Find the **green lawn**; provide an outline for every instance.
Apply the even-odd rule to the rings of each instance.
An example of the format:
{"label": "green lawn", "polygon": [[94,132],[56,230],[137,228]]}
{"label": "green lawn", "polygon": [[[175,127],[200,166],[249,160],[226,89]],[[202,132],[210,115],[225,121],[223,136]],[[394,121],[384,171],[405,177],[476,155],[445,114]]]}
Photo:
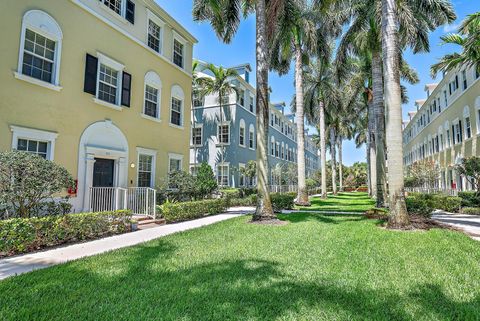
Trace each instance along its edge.
{"label": "green lawn", "polygon": [[280,216],[290,224],[282,226],[266,226],[247,224],[250,217],[241,217],[199,229],[173,235],[138,246],[120,250],[0,281],[0,320],[9,320],[256,320],[480,320],[480,244],[457,232],[437,229],[429,231],[406,232],[388,231],[378,227],[378,221],[366,219],[362,216],[331,216],[303,213]]}
{"label": "green lawn", "polygon": [[320,198],[314,198],[311,202],[311,207],[296,207],[301,210],[326,211],[358,212],[362,213],[371,208],[375,206],[375,202],[369,197],[367,193],[349,192],[342,193],[338,193],[338,195],[328,195],[328,197],[325,201]]}

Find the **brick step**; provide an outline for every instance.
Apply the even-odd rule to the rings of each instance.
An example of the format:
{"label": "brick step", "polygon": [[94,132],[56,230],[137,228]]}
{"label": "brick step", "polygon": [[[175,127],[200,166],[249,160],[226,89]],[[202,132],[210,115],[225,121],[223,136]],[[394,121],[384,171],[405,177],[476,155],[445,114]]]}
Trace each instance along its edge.
{"label": "brick step", "polygon": [[156,219],[152,219],[147,217],[148,218],[143,219],[143,218],[139,220],[137,219],[138,224],[139,226],[144,225],[151,224],[162,225],[166,224],[166,223],[165,219],[161,218]]}

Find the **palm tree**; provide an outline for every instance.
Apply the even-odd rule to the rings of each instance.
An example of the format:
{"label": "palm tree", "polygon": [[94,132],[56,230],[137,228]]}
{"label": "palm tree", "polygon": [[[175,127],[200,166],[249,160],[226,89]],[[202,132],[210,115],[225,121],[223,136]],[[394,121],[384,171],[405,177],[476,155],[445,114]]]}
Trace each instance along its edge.
{"label": "palm tree", "polygon": [[[238,76],[238,72],[234,69],[230,68],[226,69],[220,66],[218,67],[210,63],[203,69],[211,72],[213,78],[209,76],[197,77],[196,82],[202,96],[209,95],[218,95],[218,100],[220,112],[219,115],[219,123],[222,124],[224,119],[223,115],[225,114],[224,107],[224,98],[229,97],[230,93],[236,93],[236,89],[231,80]],[[221,147],[220,164],[224,165],[224,147],[222,144]]]}
{"label": "palm tree", "polygon": [[327,196],[327,186],[326,179],[327,175],[326,168],[326,135],[325,122],[326,112],[333,112],[334,108],[339,105],[339,94],[337,89],[337,85],[335,71],[332,62],[331,54],[326,57],[319,57],[311,61],[304,71],[304,85],[305,91],[304,102],[304,106],[306,113],[306,119],[312,125],[317,127],[319,133],[319,137],[321,170],[321,197],[325,199]]}
{"label": "palm tree", "polygon": [[[232,0],[223,2],[207,0],[194,0],[193,13],[194,20],[199,21],[209,21],[217,35],[224,42],[229,43],[232,39],[238,29],[241,17],[256,12],[256,79],[257,83],[256,87],[257,155],[257,186],[258,194],[256,211],[253,217],[253,221],[268,220],[276,218],[274,213],[268,188],[268,162],[267,143],[269,108],[268,91],[268,71],[269,67],[268,54],[268,34],[274,34],[275,25],[276,19],[274,10],[267,10],[267,0]],[[267,20],[267,11],[272,14]]]}
{"label": "palm tree", "polygon": [[431,68],[432,76],[435,77],[438,72],[441,71],[447,72],[457,68],[460,66],[475,67],[478,74],[480,74],[480,12],[478,12],[468,16],[462,23],[458,31],[458,34],[449,34],[441,37],[443,44],[454,44],[462,47],[462,52],[450,54],[443,56],[438,63],[434,64]]}
{"label": "palm tree", "polygon": [[323,57],[322,50],[329,50],[331,37],[340,32],[340,22],[343,18],[342,13],[328,10],[331,1],[283,0],[278,0],[276,9],[279,14],[277,33],[271,45],[272,53],[271,68],[282,74],[289,72],[291,60],[295,61],[295,100],[297,135],[297,142],[298,186],[297,205],[309,205],[308,194],[306,186],[305,167],[305,118],[304,105],[303,66],[312,53]]}

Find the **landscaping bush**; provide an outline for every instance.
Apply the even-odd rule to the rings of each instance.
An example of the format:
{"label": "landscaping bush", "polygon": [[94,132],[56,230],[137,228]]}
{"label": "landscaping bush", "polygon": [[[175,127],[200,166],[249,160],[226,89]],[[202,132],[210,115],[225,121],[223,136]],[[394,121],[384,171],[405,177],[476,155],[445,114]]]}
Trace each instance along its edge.
{"label": "landscaping bush", "polygon": [[61,216],[52,216],[29,218],[16,218],[0,221],[0,256],[11,255],[35,250],[50,246],[102,237],[108,235],[124,233],[130,230],[131,216],[131,212],[126,210],[92,213],[69,214]]}
{"label": "landscaping bush", "polygon": [[240,190],[236,188],[224,188],[226,189],[221,189],[219,190],[221,197],[221,198],[230,199],[238,198],[242,197],[241,194]]}
{"label": "landscaping bush", "polygon": [[462,198],[461,205],[463,207],[480,207],[480,194],[477,194],[479,193],[472,191],[468,191],[470,192],[460,192],[458,193],[458,197]]}
{"label": "landscaping bush", "polygon": [[219,214],[226,211],[227,207],[227,200],[223,199],[212,199],[210,200],[195,201],[189,202],[185,202],[173,203],[167,202],[159,207],[159,211],[167,222],[176,222],[194,219],[209,215]]}
{"label": "landscaping bush", "polygon": [[257,189],[252,187],[253,188],[241,188],[240,191],[240,197],[246,197],[252,195],[256,195],[257,193]]}
{"label": "landscaping bush", "polygon": [[296,193],[270,193],[273,209],[276,212],[280,212],[283,210],[289,210],[293,209],[294,205],[294,199],[297,197]]}
{"label": "landscaping bush", "polygon": [[443,210],[449,212],[458,213],[461,207],[462,199],[459,197],[450,196],[438,194],[437,194],[435,195],[434,196],[434,207],[437,209]]}
{"label": "landscaping bush", "polygon": [[414,194],[406,197],[406,203],[407,211],[409,215],[419,215],[427,217],[431,217],[432,212],[435,210],[435,200],[433,194]]}
{"label": "landscaping bush", "polygon": [[462,212],[463,214],[480,215],[480,207],[464,207],[462,208]]}

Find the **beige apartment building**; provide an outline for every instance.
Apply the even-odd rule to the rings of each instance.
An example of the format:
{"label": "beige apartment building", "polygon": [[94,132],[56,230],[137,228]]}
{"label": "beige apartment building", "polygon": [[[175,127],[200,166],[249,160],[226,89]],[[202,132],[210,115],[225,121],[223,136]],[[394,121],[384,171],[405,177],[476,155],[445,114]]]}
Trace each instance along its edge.
{"label": "beige apartment building", "polygon": [[443,79],[437,84],[429,84],[425,86],[427,98],[415,101],[416,110],[409,113],[409,119],[404,124],[403,137],[404,163],[407,167],[417,161],[427,159],[435,162],[439,167],[441,173],[437,187],[444,190],[467,190],[472,188],[465,178],[457,174],[454,167],[463,158],[473,156],[480,156],[480,76],[474,68],[463,68],[444,74]]}
{"label": "beige apartment building", "polygon": [[142,200],[151,196],[150,192],[171,170],[188,169],[191,107],[192,49],[197,40],[182,26],[152,0],[10,0],[0,2],[0,33],[2,58],[0,62],[0,150],[21,150],[38,154],[63,166],[70,172],[77,182],[76,189],[71,191],[71,200],[75,211],[100,210],[106,207],[120,207],[140,195]]}

